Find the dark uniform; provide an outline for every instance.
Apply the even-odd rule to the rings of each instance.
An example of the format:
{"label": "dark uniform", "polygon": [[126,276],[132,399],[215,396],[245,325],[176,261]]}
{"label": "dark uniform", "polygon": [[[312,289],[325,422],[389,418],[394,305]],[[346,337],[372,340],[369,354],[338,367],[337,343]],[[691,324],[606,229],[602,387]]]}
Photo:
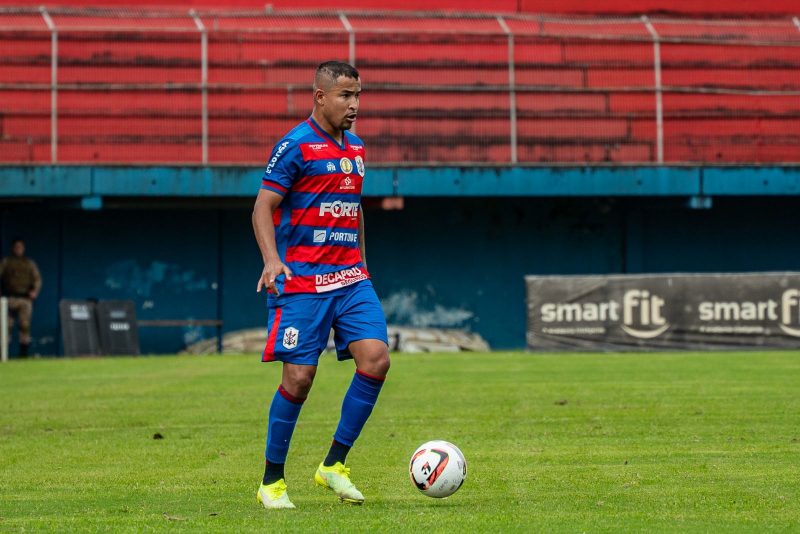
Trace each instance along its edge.
{"label": "dark uniform", "polygon": [[10,330],[13,329],[14,319],[18,320],[19,330],[20,356],[27,356],[29,346],[31,341],[30,330],[33,305],[33,300],[40,290],[42,281],[39,270],[34,261],[24,256],[12,256],[5,257],[0,263],[0,290],[3,296],[8,298],[8,302]]}

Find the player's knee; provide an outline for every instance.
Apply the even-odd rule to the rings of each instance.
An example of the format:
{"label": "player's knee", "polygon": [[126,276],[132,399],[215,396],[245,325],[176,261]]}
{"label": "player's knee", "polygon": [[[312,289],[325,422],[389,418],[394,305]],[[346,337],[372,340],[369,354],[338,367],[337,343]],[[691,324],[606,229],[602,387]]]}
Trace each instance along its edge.
{"label": "player's knee", "polygon": [[391,363],[389,355],[388,348],[386,348],[382,353],[379,358],[377,363],[381,371],[381,376],[386,376],[391,366]]}
{"label": "player's knee", "polygon": [[388,348],[384,346],[383,348],[375,351],[369,359],[369,373],[378,376],[384,377],[388,374],[391,364],[389,356]]}
{"label": "player's knee", "polygon": [[308,395],[311,389],[313,383],[313,379],[303,377],[299,377],[292,380],[284,380],[282,383],[283,388],[291,395],[299,399],[305,399]]}
{"label": "player's knee", "polygon": [[292,395],[299,398],[306,398],[312,387],[315,373],[313,372],[314,368],[303,369],[302,367],[291,372],[285,372],[282,381],[283,387]]}
{"label": "player's knee", "polygon": [[352,355],[356,362],[357,369],[366,374],[382,377],[386,375],[390,366],[389,354],[387,345],[382,341],[375,339],[369,339],[352,343],[349,348]]}

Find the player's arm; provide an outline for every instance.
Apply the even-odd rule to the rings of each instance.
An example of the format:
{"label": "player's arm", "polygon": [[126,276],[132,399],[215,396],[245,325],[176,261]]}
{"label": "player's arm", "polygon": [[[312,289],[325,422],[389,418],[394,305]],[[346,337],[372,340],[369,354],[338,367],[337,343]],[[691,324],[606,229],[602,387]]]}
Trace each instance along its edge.
{"label": "player's arm", "polygon": [[31,260],[31,268],[33,272],[33,286],[29,294],[30,300],[35,300],[38,296],[41,290],[42,284],[42,280],[40,272],[36,264]]}
{"label": "player's arm", "polygon": [[280,204],[283,197],[273,191],[266,189],[260,189],[256,199],[252,216],[252,222],[256,239],[261,252],[264,265],[261,275],[257,284],[257,293],[264,287],[269,291],[276,292],[275,279],[281,274],[285,274],[288,280],[292,278],[292,272],[281,260],[278,254],[277,249],[273,219],[273,214]]}
{"label": "player's arm", "polygon": [[358,233],[359,237],[359,247],[363,265],[368,271],[367,264],[365,246],[365,233],[364,214],[363,210],[359,205],[359,229]]}

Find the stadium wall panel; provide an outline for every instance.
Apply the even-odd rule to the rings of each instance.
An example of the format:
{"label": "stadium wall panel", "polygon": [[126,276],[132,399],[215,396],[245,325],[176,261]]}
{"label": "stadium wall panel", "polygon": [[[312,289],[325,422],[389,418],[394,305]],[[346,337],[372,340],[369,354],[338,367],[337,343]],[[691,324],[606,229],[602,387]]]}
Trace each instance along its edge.
{"label": "stadium wall panel", "polygon": [[[799,214],[800,171],[797,167],[629,168],[551,168],[515,169],[473,168],[442,170],[392,167],[374,170],[365,203],[370,270],[391,322],[420,325],[466,327],[481,333],[495,349],[525,346],[524,274],[602,274],[606,273],[771,271],[800,269],[800,250],[794,244]],[[0,246],[6,251],[13,236],[22,235],[27,241],[29,254],[39,263],[45,283],[33,317],[34,351],[47,354],[59,352],[58,301],[62,298],[133,299],[139,319],[224,319],[226,331],[265,326],[263,301],[253,290],[262,263],[252,235],[250,216],[260,171],[252,168],[175,168],[169,180],[149,168],[30,167],[13,174],[0,167]],[[173,353],[191,341],[214,336],[214,328],[142,328],[141,341],[143,353]],[[403,210],[380,210],[381,198],[405,189]],[[693,194],[711,195],[711,209],[691,209],[688,202]],[[592,187],[576,188],[581,178]],[[226,179],[216,184],[214,172]],[[433,189],[431,183],[448,184]]]}
{"label": "stadium wall panel", "polygon": [[[477,166],[473,167],[423,166],[396,167],[384,166],[371,167],[363,189],[364,196],[544,196],[597,196],[796,195],[800,189],[800,165],[779,166],[721,166],[717,167],[671,166],[558,166]],[[211,167],[85,166],[0,166],[0,198],[99,197],[244,198],[256,194],[261,168],[215,166]]]}

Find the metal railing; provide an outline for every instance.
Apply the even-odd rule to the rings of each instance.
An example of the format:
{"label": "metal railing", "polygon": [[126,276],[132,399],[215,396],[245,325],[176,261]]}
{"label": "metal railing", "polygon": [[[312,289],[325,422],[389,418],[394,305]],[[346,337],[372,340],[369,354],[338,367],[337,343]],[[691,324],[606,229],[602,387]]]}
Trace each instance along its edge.
{"label": "metal railing", "polygon": [[0,362],[8,362],[8,357],[10,336],[9,335],[9,322],[8,297],[0,297]]}

